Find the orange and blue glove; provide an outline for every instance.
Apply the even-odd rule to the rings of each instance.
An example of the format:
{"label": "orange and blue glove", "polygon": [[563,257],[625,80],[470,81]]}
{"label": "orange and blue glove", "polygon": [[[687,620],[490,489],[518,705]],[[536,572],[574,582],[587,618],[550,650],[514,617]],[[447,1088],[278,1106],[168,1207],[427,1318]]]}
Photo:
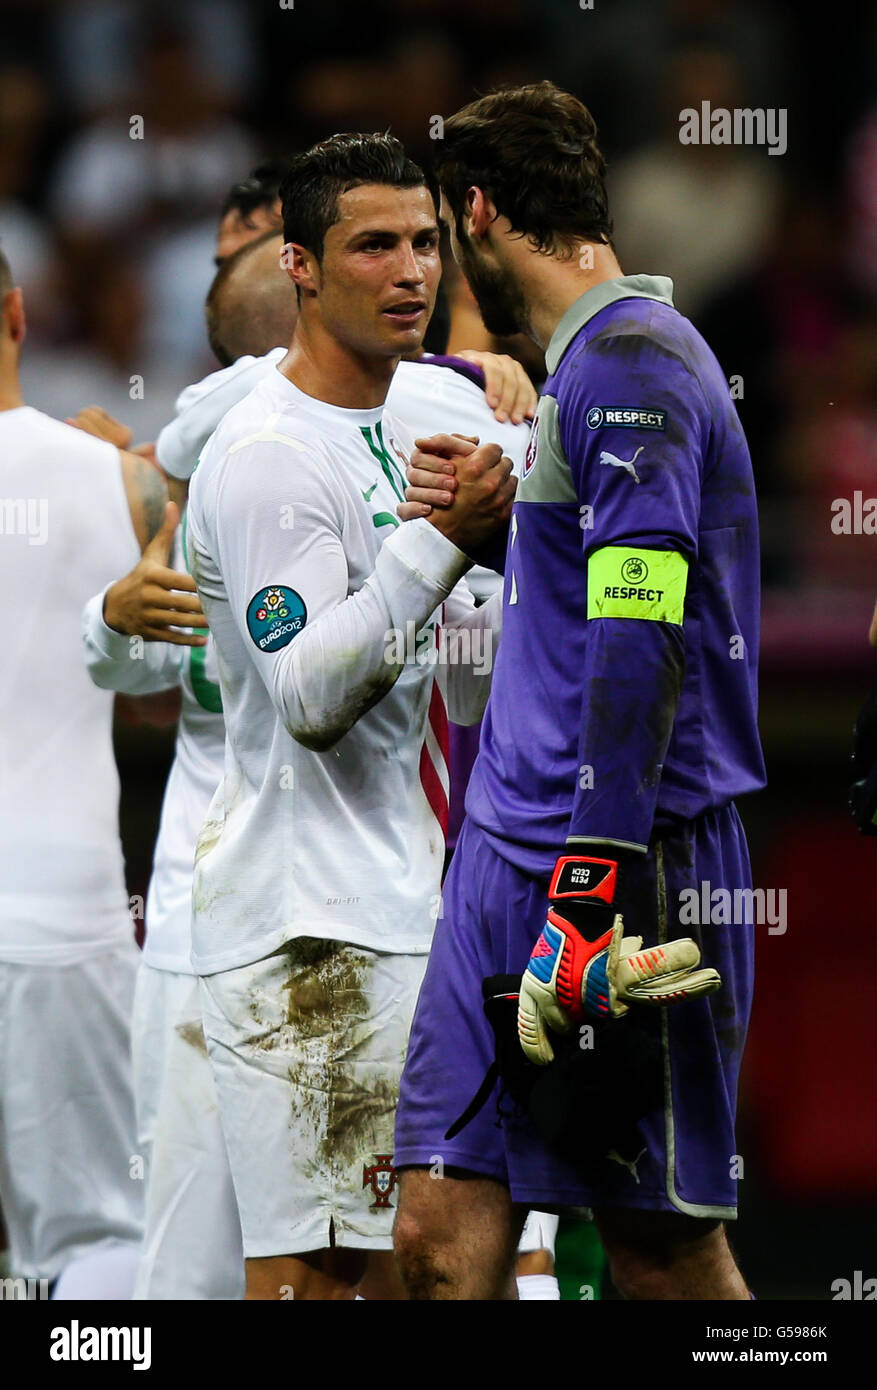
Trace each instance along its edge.
{"label": "orange and blue glove", "polygon": [[548,1032],[567,1034],[590,1019],[620,1018],[631,1003],[666,1005],[709,995],[721,987],[721,979],[716,969],[699,967],[701,951],[691,938],[683,938],[643,949],[641,936],[625,937],[622,916],[614,909],[619,871],[619,858],[608,845],[604,856],[596,845],[596,856],[564,855],[557,859],[550,886],[548,917],[522,977],[518,1010],[518,1033],[521,1046],[529,1061],[544,1067],[555,1058]]}

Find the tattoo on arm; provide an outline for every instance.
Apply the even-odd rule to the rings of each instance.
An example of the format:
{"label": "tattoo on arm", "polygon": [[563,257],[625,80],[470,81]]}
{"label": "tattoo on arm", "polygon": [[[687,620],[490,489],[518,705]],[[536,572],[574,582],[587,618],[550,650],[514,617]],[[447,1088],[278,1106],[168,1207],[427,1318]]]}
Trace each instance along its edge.
{"label": "tattoo on arm", "polygon": [[125,451],[122,456],[126,491],[135,532],[143,550],[160,530],[164,520],[168,494],[164,480],[155,466],[150,461]]}
{"label": "tattoo on arm", "polygon": [[151,541],[161,528],[164,521],[167,498],[167,489],[161,477],[154,466],[146,460],[141,460],[141,491],[144,513],[144,518],[148,541]]}

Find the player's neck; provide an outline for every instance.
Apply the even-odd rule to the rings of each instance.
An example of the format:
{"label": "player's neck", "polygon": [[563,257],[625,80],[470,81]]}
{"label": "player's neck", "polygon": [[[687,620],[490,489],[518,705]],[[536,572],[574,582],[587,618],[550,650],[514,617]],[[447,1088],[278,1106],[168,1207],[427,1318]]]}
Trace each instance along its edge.
{"label": "player's neck", "polygon": [[4,367],[0,366],[0,411],[4,411],[19,408],[24,404],[19,382],[17,367]]}
{"label": "player's neck", "polygon": [[383,405],[399,358],[375,357],[356,353],[323,331],[314,332],[300,320],[286,356],[278,365],[279,370],[304,393],[328,404],[348,409],[373,409]]}
{"label": "player's neck", "polygon": [[568,260],[533,256],[532,274],[528,276],[524,291],[528,306],[529,333],[544,351],[550,342],[560,320],[573,303],[589,290],[600,283],[622,276],[623,272],[611,247],[585,243],[582,256]]}

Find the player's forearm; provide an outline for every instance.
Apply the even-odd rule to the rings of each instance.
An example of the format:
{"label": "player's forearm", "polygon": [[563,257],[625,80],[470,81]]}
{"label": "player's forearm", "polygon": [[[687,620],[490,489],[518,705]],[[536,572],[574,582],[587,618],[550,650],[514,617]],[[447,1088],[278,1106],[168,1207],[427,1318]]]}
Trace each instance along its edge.
{"label": "player's forearm", "polygon": [[382,547],[373,573],[360,591],[307,624],[275,661],[271,679],[271,696],[289,732],[297,741],[317,752],[330,749],[391,689],[403,669],[407,655],[409,623],[421,627],[448,596],[471,563],[461,551],[426,522],[402,526]]}
{"label": "player's forearm", "polygon": [[590,623],[579,751],[579,772],[568,836],[573,844],[590,839],[611,840],[645,849],[652,832],[662,770],[672,734],[685,668],[683,628],[670,623],[600,618]]}
{"label": "player's forearm", "polygon": [[453,612],[450,601],[442,629],[440,659],[446,668],[448,715],[452,722],[462,725],[475,724],[483,716],[489,694],[491,676],[496,658],[502,629],[502,594],[497,592],[483,605],[458,615]]}
{"label": "player's forearm", "polygon": [[149,642],[119,633],[108,627],[103,618],[104,591],[90,598],[83,611],[81,628],[87,669],[95,686],[127,695],[147,695],[171,689],[179,684],[182,654],[187,649],[162,642]]}

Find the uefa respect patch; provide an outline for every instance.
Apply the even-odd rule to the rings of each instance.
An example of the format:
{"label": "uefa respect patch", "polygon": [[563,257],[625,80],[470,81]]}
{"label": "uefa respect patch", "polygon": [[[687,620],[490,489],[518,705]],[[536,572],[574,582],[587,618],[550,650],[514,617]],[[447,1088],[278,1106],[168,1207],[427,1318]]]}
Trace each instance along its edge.
{"label": "uefa respect patch", "polygon": [[623,427],[649,429],[665,431],[667,423],[667,411],[648,408],[627,408],[594,406],[587,413],[586,420],[588,428],[593,430],[602,427]]}
{"label": "uefa respect patch", "polygon": [[246,616],[247,628],[254,643],[259,650],[271,653],[286,646],[306,626],[307,612],[305,603],[297,592],[284,586],[274,585],[259,590],[248,604]]}

